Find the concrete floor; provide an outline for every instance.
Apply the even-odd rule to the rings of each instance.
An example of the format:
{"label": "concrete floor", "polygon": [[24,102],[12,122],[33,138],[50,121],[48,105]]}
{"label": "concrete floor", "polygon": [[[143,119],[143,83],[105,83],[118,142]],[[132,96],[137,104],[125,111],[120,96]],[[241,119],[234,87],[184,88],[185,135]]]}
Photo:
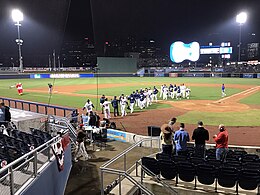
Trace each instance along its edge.
{"label": "concrete floor", "polygon": [[[99,167],[112,158],[130,146],[132,144],[113,141],[109,141],[106,148],[99,151],[94,151],[92,146],[88,146],[88,152],[92,158],[87,161],[80,160],[76,163],[73,163],[73,165],[67,185],[65,192],[65,195],[84,195],[82,194],[91,195],[95,195],[100,194],[100,171]],[[134,148],[130,153],[127,154],[127,167],[131,166],[138,160],[143,156],[156,152],[156,150],[151,151],[151,149],[142,147]],[[118,176],[109,174],[104,174],[104,187],[114,181]],[[108,168],[114,168],[123,170],[123,159],[119,159],[112,165]],[[97,147],[94,148],[97,149]]]}

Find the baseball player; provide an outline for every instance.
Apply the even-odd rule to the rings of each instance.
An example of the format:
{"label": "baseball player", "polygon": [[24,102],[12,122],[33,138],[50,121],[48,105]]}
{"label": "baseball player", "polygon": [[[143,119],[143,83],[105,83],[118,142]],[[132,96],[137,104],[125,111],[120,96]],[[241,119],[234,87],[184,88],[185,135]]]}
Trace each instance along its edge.
{"label": "baseball player", "polygon": [[222,97],[225,97],[226,96],[225,91],[225,85],[223,83],[221,88],[222,92]]}
{"label": "baseball player", "polygon": [[127,115],[126,108],[128,101],[127,103],[127,99],[124,95],[123,93],[120,98],[121,113],[121,115],[122,117]]}
{"label": "baseball player", "polygon": [[87,109],[87,113],[91,113],[89,112],[93,111],[94,106],[92,102],[88,99],[85,104],[83,108],[83,110]]}
{"label": "baseball player", "polygon": [[146,108],[145,107],[145,100],[146,98],[142,90],[140,93],[140,107],[139,105],[140,109]]}
{"label": "baseball player", "polygon": [[181,100],[181,90],[179,85],[177,88],[177,93],[176,98],[178,101],[179,97]]}
{"label": "baseball player", "polygon": [[104,110],[104,118],[109,119],[111,118],[110,111],[110,106],[108,105],[112,102],[106,101],[105,100],[102,106]]}
{"label": "baseball player", "polygon": [[131,94],[128,98],[128,99],[130,103],[130,113],[133,113],[134,109],[135,99],[133,94]]}
{"label": "baseball player", "polygon": [[185,98],[186,96],[186,87],[184,83],[180,86],[181,94],[182,98]]}
{"label": "baseball player", "polygon": [[163,89],[163,100],[167,100],[168,90],[169,89],[165,86]]}
{"label": "baseball player", "polygon": [[172,96],[171,97],[172,99],[177,98],[177,88],[176,84],[174,84],[173,89]]}
{"label": "baseball player", "polygon": [[190,97],[190,95],[191,89],[187,87],[186,90],[186,98],[189,99]]}
{"label": "baseball player", "polygon": [[163,90],[165,86],[165,84],[163,84],[162,86],[161,84],[160,93],[160,98],[161,98],[163,94]]}
{"label": "baseball player", "polygon": [[137,89],[135,93],[133,92],[135,99],[136,104],[134,104],[138,107],[140,107],[140,95],[138,90]]}
{"label": "baseball player", "polygon": [[102,95],[100,99],[100,105],[102,113],[103,114],[104,114],[103,111],[102,107],[103,109],[103,105],[106,100],[105,95]]}
{"label": "baseball player", "polygon": [[49,94],[52,94],[53,89],[53,85],[50,83],[48,83],[48,90]]}
{"label": "baseball player", "polygon": [[154,101],[154,99],[157,103],[157,99],[158,89],[154,86],[152,97],[152,101]]}

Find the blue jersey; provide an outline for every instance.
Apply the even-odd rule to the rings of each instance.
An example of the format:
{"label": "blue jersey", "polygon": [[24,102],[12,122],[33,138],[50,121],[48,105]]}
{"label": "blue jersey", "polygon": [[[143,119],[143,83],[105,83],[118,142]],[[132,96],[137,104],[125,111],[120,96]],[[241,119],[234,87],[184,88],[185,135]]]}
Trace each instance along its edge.
{"label": "blue jersey", "polygon": [[130,95],[132,96],[128,97],[128,99],[130,102],[131,103],[135,103],[135,99],[134,96]]}
{"label": "blue jersey", "polygon": [[157,94],[158,92],[157,88],[154,88],[153,93],[153,94]]}
{"label": "blue jersey", "polygon": [[225,91],[225,87],[226,86],[222,85],[222,91]]}

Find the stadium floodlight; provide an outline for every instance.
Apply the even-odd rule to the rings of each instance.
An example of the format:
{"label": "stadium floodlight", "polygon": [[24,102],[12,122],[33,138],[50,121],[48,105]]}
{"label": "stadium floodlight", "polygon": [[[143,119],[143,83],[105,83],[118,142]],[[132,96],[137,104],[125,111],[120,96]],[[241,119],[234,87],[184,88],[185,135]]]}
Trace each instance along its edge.
{"label": "stadium floodlight", "polygon": [[246,12],[242,12],[236,16],[236,22],[240,24],[244,24],[246,22],[247,18],[247,13]]}
{"label": "stadium floodlight", "polygon": [[236,22],[239,23],[239,37],[238,52],[238,62],[240,62],[241,50],[241,46],[242,42],[241,44],[242,25],[246,22],[247,18],[247,14],[246,12],[242,12],[236,16]]}
{"label": "stadium floodlight", "polygon": [[18,39],[17,37],[16,42],[18,46],[19,63],[20,70],[22,73],[23,69],[23,66],[22,51],[21,47],[23,43],[23,40],[21,39],[20,30],[21,23],[19,22],[23,21],[23,14],[20,10],[16,9],[15,9],[13,10],[12,11],[12,18],[15,23],[16,27],[17,25]]}

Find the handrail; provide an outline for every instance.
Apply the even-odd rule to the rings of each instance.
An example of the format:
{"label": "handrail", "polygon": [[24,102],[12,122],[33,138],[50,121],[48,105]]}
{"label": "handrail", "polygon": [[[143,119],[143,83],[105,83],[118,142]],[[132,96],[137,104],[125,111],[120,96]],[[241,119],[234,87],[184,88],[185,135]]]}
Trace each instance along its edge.
{"label": "handrail", "polygon": [[[3,172],[11,167],[22,160],[34,153],[43,148],[51,143],[55,140],[59,138],[61,136],[59,135],[56,136],[50,140],[43,144],[39,146],[33,150],[20,157],[9,164],[8,163],[5,167],[1,168],[0,172]],[[63,133],[65,134],[68,132],[66,131]]]}
{"label": "handrail", "polygon": [[145,138],[137,142],[126,149],[122,152],[117,155],[102,165],[100,168],[105,168],[110,165],[117,160],[130,151],[137,146],[146,141],[157,140],[159,139],[156,137],[152,137],[150,138]]}
{"label": "handrail", "polygon": [[[149,137],[151,138],[146,138],[139,141],[129,147],[119,154],[112,158],[112,159],[105,163],[100,167],[101,173],[101,194],[104,195],[104,174],[103,174],[104,172],[113,174],[117,173],[121,173],[119,176],[119,189],[121,193],[121,175],[128,175],[128,177],[132,177],[129,175],[129,170],[131,170],[134,165],[132,166],[128,169],[126,167],[126,157],[127,153],[138,146],[142,146],[142,143],[147,141],[150,142],[151,142],[151,149],[152,147],[152,141],[154,140],[158,140],[158,144],[159,144],[160,144],[159,137]],[[124,157],[124,170],[119,170],[108,168],[109,164],[110,165],[120,158],[123,157]],[[137,186],[142,189],[142,187],[138,186],[141,184],[137,184],[133,183]],[[147,193],[149,194],[153,194],[152,192],[148,191]],[[158,149],[159,148],[161,147],[158,145]],[[130,178],[132,179],[134,178]],[[145,189],[144,191],[146,191]]]}
{"label": "handrail", "polygon": [[143,185],[137,181],[127,173],[124,171],[114,169],[110,168],[102,168],[104,172],[115,174],[122,175],[135,185],[138,187],[144,192],[149,195],[153,195],[155,194],[150,191]]}
{"label": "handrail", "polygon": [[[71,131],[70,131],[73,135],[73,136],[77,137],[77,132],[76,134],[74,127],[70,124],[72,123],[67,122],[69,121],[65,119],[66,118],[61,117],[59,119],[58,117],[58,122],[64,122],[68,127]],[[57,118],[55,117],[54,117],[55,119]]]}
{"label": "handrail", "polygon": [[156,181],[163,185],[165,188],[166,186],[166,190],[168,190],[168,188],[171,192],[172,193],[178,194],[178,192],[173,189],[170,185],[165,182],[152,172],[144,166],[138,161],[137,160],[136,164],[140,165],[142,170],[144,170],[147,174],[152,175],[153,178],[157,180]]}

